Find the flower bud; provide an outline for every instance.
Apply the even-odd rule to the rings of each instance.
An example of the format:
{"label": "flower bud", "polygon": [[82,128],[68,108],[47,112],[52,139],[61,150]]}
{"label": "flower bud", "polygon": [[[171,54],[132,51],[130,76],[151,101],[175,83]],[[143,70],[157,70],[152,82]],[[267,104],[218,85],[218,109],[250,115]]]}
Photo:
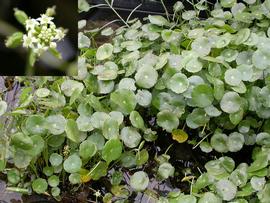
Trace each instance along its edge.
{"label": "flower bud", "polygon": [[8,38],[5,43],[6,46],[10,48],[15,48],[21,45],[22,44],[23,34],[22,32],[17,32],[15,33],[8,37]]}
{"label": "flower bud", "polygon": [[28,18],[27,14],[23,11],[20,10],[16,8],[15,7],[14,12],[15,10],[14,15],[18,22],[22,23],[21,24],[25,25],[25,22]]}
{"label": "flower bud", "polygon": [[48,16],[54,16],[56,13],[55,8],[56,10],[56,6],[52,6],[54,7],[51,7],[47,9],[45,14]]}
{"label": "flower bud", "polygon": [[184,9],[184,6],[182,2],[178,1],[174,4],[173,8],[175,12],[179,12],[179,11]]}

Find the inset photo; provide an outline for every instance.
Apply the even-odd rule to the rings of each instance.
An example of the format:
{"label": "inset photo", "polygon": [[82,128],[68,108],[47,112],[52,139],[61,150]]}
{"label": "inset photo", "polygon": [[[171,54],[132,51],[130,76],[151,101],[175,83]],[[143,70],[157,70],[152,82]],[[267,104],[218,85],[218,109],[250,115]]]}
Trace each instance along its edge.
{"label": "inset photo", "polygon": [[1,64],[0,75],[12,76],[13,75],[21,76],[64,75],[77,75],[77,24],[78,20],[77,15],[78,5],[77,1],[71,0],[48,0],[44,1],[26,0],[1,0],[0,5],[0,56]]}

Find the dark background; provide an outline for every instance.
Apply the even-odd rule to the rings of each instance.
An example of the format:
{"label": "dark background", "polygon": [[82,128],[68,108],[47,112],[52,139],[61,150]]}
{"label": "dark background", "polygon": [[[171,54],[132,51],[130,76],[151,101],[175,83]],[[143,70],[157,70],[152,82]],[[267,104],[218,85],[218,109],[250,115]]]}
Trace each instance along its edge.
{"label": "dark background", "polygon": [[[114,0],[114,7],[125,20],[127,16],[128,16],[133,9],[140,4],[142,4],[142,6],[136,10],[132,16],[135,17],[142,18],[147,16],[150,14],[155,15],[153,14],[160,15],[165,15],[164,9],[160,0]],[[83,13],[79,16],[82,18],[87,18],[94,21],[97,20],[112,20],[117,18],[117,16],[109,9],[111,8],[101,7],[103,8],[89,10],[91,11],[87,13]],[[164,5],[165,3],[166,7],[171,15],[173,12],[173,6],[177,0],[164,0]],[[89,5],[105,4],[105,0],[89,0],[87,1],[91,4]],[[189,6],[189,5],[183,2],[185,5]],[[113,19],[110,17],[114,17]]]}
{"label": "dark background", "polygon": [[26,49],[19,47],[21,48],[12,49],[6,48],[4,42],[7,36],[18,30],[25,32],[23,26],[18,23],[14,17],[14,13],[13,9],[17,7],[18,8],[25,11],[29,17],[36,18],[40,16],[40,14],[45,13],[47,8],[56,5],[56,15],[54,21],[58,27],[63,27],[69,30],[65,39],[58,44],[58,49],[61,53],[63,57],[63,60],[57,60],[50,55],[46,54],[35,64],[36,75],[66,75],[67,70],[71,63],[76,61],[77,49],[77,23],[78,19],[77,2],[76,0],[0,0],[0,71],[0,75],[24,75],[27,55]]}
{"label": "dark background", "polygon": [[[126,19],[130,12],[140,4],[143,4],[133,13],[132,18],[136,17],[141,19],[148,16],[149,14],[154,15],[161,15],[165,16],[165,11],[163,6],[160,0],[114,0],[113,6],[122,17]],[[83,12],[80,16],[81,19],[88,19],[92,21],[110,21],[117,18],[117,17],[110,8],[105,6],[100,8],[92,9],[88,13]],[[181,1],[185,7],[185,10],[189,10],[194,9],[192,5],[187,1],[185,0],[163,0],[164,3],[170,15],[173,15],[173,6],[177,1]],[[104,0],[87,0],[91,5],[106,4]],[[213,6],[216,0],[207,0],[209,7]],[[204,12],[200,12],[200,17],[205,17],[206,13]],[[200,1],[198,0],[194,0],[194,4]],[[192,0],[189,1],[192,2]]]}

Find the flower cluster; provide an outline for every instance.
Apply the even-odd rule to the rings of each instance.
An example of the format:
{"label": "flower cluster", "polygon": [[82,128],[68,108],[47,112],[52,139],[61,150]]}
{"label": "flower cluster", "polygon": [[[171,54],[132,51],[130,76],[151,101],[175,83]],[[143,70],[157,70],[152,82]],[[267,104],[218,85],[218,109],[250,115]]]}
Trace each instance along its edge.
{"label": "flower cluster", "polygon": [[29,18],[31,19],[26,20],[25,25],[27,32],[23,37],[23,46],[27,48],[31,48],[35,54],[40,55],[44,52],[48,50],[50,48],[55,49],[56,47],[56,42],[62,40],[65,36],[66,31],[62,28],[56,28],[56,26],[53,21],[52,22],[53,18],[47,14],[42,14],[40,18],[34,19]]}

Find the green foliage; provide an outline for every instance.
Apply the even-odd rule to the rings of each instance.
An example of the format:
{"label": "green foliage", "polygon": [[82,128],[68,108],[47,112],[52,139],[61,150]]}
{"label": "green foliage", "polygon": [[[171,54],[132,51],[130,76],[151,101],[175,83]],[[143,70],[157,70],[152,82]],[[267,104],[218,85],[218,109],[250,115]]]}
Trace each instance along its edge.
{"label": "green foliage", "polygon": [[[9,183],[13,185],[22,186],[19,182],[28,181],[21,177],[25,173],[32,173],[36,169],[33,176],[32,187],[34,192],[41,193],[50,191],[55,198],[61,194],[62,179],[73,185],[90,184],[108,177],[111,184],[110,193],[104,194],[104,199],[128,200],[131,191],[146,193],[150,193],[152,180],[166,181],[171,178],[181,179],[182,171],[178,171],[167,153],[160,155],[158,149],[155,155],[148,147],[155,145],[154,141],[162,137],[173,142],[172,147],[182,149],[180,143],[187,141],[194,149],[198,147],[202,154],[215,151],[213,160],[208,160],[204,167],[199,166],[197,172],[189,176],[188,169],[183,172],[185,176],[181,181],[188,181],[191,187],[189,193],[181,189],[164,195],[160,194],[154,197],[156,202],[202,203],[241,202],[265,202],[269,201],[270,106],[269,98],[270,92],[269,20],[270,7],[269,1],[262,2],[250,0],[239,3],[234,0],[222,0],[213,7],[207,18],[201,19],[198,12],[209,9],[205,1],[194,5],[195,10],[186,11],[180,1],[174,7],[174,16],[167,18],[151,14],[142,22],[136,18],[118,29],[108,28],[83,31],[79,34],[80,54],[79,65],[85,68],[77,77],[62,77],[24,78],[20,80],[26,87],[22,92],[18,106],[9,113],[17,119],[10,137],[10,149],[6,160],[0,162],[0,169],[7,171]],[[232,158],[238,152],[242,151],[248,144],[252,150],[248,163],[240,163]],[[96,47],[92,40],[99,34],[111,37],[111,41]],[[0,106],[0,115],[7,115],[7,104],[3,101]],[[80,10],[88,11],[90,7],[85,1],[79,1]],[[123,185],[126,174],[130,175],[130,187]],[[6,161],[16,166],[11,170],[6,168]]]}

